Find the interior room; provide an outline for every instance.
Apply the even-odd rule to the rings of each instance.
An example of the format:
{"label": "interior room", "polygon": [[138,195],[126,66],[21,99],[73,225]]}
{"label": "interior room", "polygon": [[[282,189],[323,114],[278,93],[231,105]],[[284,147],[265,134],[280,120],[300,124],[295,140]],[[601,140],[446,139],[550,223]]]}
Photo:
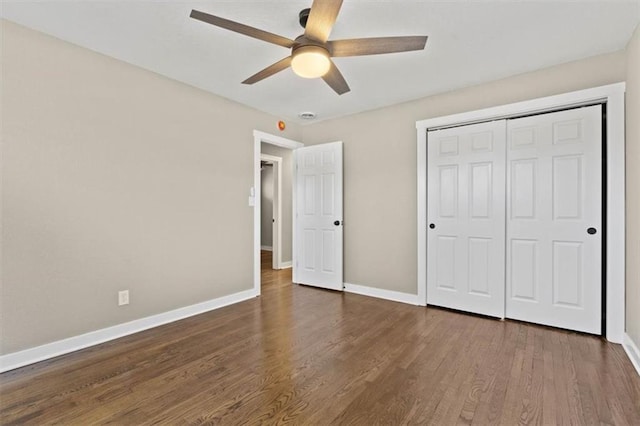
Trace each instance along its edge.
{"label": "interior room", "polygon": [[0,0],[0,424],[416,424],[640,424],[640,0],[552,1],[190,1],[170,2],[124,1]]}

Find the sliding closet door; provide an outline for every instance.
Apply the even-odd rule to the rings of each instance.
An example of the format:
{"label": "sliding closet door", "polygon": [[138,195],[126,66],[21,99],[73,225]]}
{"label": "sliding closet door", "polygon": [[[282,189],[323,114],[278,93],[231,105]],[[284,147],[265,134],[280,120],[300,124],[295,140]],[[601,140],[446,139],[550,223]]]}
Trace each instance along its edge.
{"label": "sliding closet door", "polygon": [[428,132],[428,193],[427,284],[427,303],[435,305],[504,318],[505,259],[505,120]]}
{"label": "sliding closet door", "polygon": [[510,318],[597,334],[601,333],[601,239],[602,233],[601,106],[588,107],[510,120],[507,125],[508,138],[507,265],[507,292],[506,315]]}

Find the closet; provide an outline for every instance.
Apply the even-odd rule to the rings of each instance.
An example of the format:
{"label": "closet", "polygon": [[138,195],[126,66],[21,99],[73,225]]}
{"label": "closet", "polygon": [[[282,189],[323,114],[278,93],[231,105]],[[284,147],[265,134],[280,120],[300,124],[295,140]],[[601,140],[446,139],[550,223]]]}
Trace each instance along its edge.
{"label": "closet", "polygon": [[597,105],[554,112],[429,131],[427,137],[427,303],[502,318],[509,318],[596,334],[601,334],[602,287],[602,106]]}

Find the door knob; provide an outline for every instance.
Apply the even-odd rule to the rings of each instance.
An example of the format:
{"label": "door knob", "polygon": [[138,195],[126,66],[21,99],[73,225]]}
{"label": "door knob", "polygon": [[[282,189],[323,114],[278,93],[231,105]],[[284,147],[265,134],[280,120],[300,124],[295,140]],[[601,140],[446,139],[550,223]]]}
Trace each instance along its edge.
{"label": "door knob", "polygon": [[432,229],[436,228],[435,227],[435,224],[431,223],[430,225],[429,223],[429,228]]}
{"label": "door knob", "polygon": [[335,222],[333,223],[335,226],[339,226],[340,225],[340,221],[339,220],[335,220],[337,221],[333,221]]}
{"label": "door knob", "polygon": [[587,233],[591,235],[596,234],[597,230],[596,228],[592,227],[591,227],[587,229]]}

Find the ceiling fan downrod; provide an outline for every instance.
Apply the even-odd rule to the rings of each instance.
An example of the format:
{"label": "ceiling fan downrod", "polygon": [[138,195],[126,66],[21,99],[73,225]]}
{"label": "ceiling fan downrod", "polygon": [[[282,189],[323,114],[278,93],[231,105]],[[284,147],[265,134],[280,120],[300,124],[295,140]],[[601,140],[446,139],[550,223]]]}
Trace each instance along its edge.
{"label": "ceiling fan downrod", "polygon": [[299,13],[299,22],[302,27],[302,28],[306,28],[306,26],[310,12],[311,8],[307,8],[302,10]]}

